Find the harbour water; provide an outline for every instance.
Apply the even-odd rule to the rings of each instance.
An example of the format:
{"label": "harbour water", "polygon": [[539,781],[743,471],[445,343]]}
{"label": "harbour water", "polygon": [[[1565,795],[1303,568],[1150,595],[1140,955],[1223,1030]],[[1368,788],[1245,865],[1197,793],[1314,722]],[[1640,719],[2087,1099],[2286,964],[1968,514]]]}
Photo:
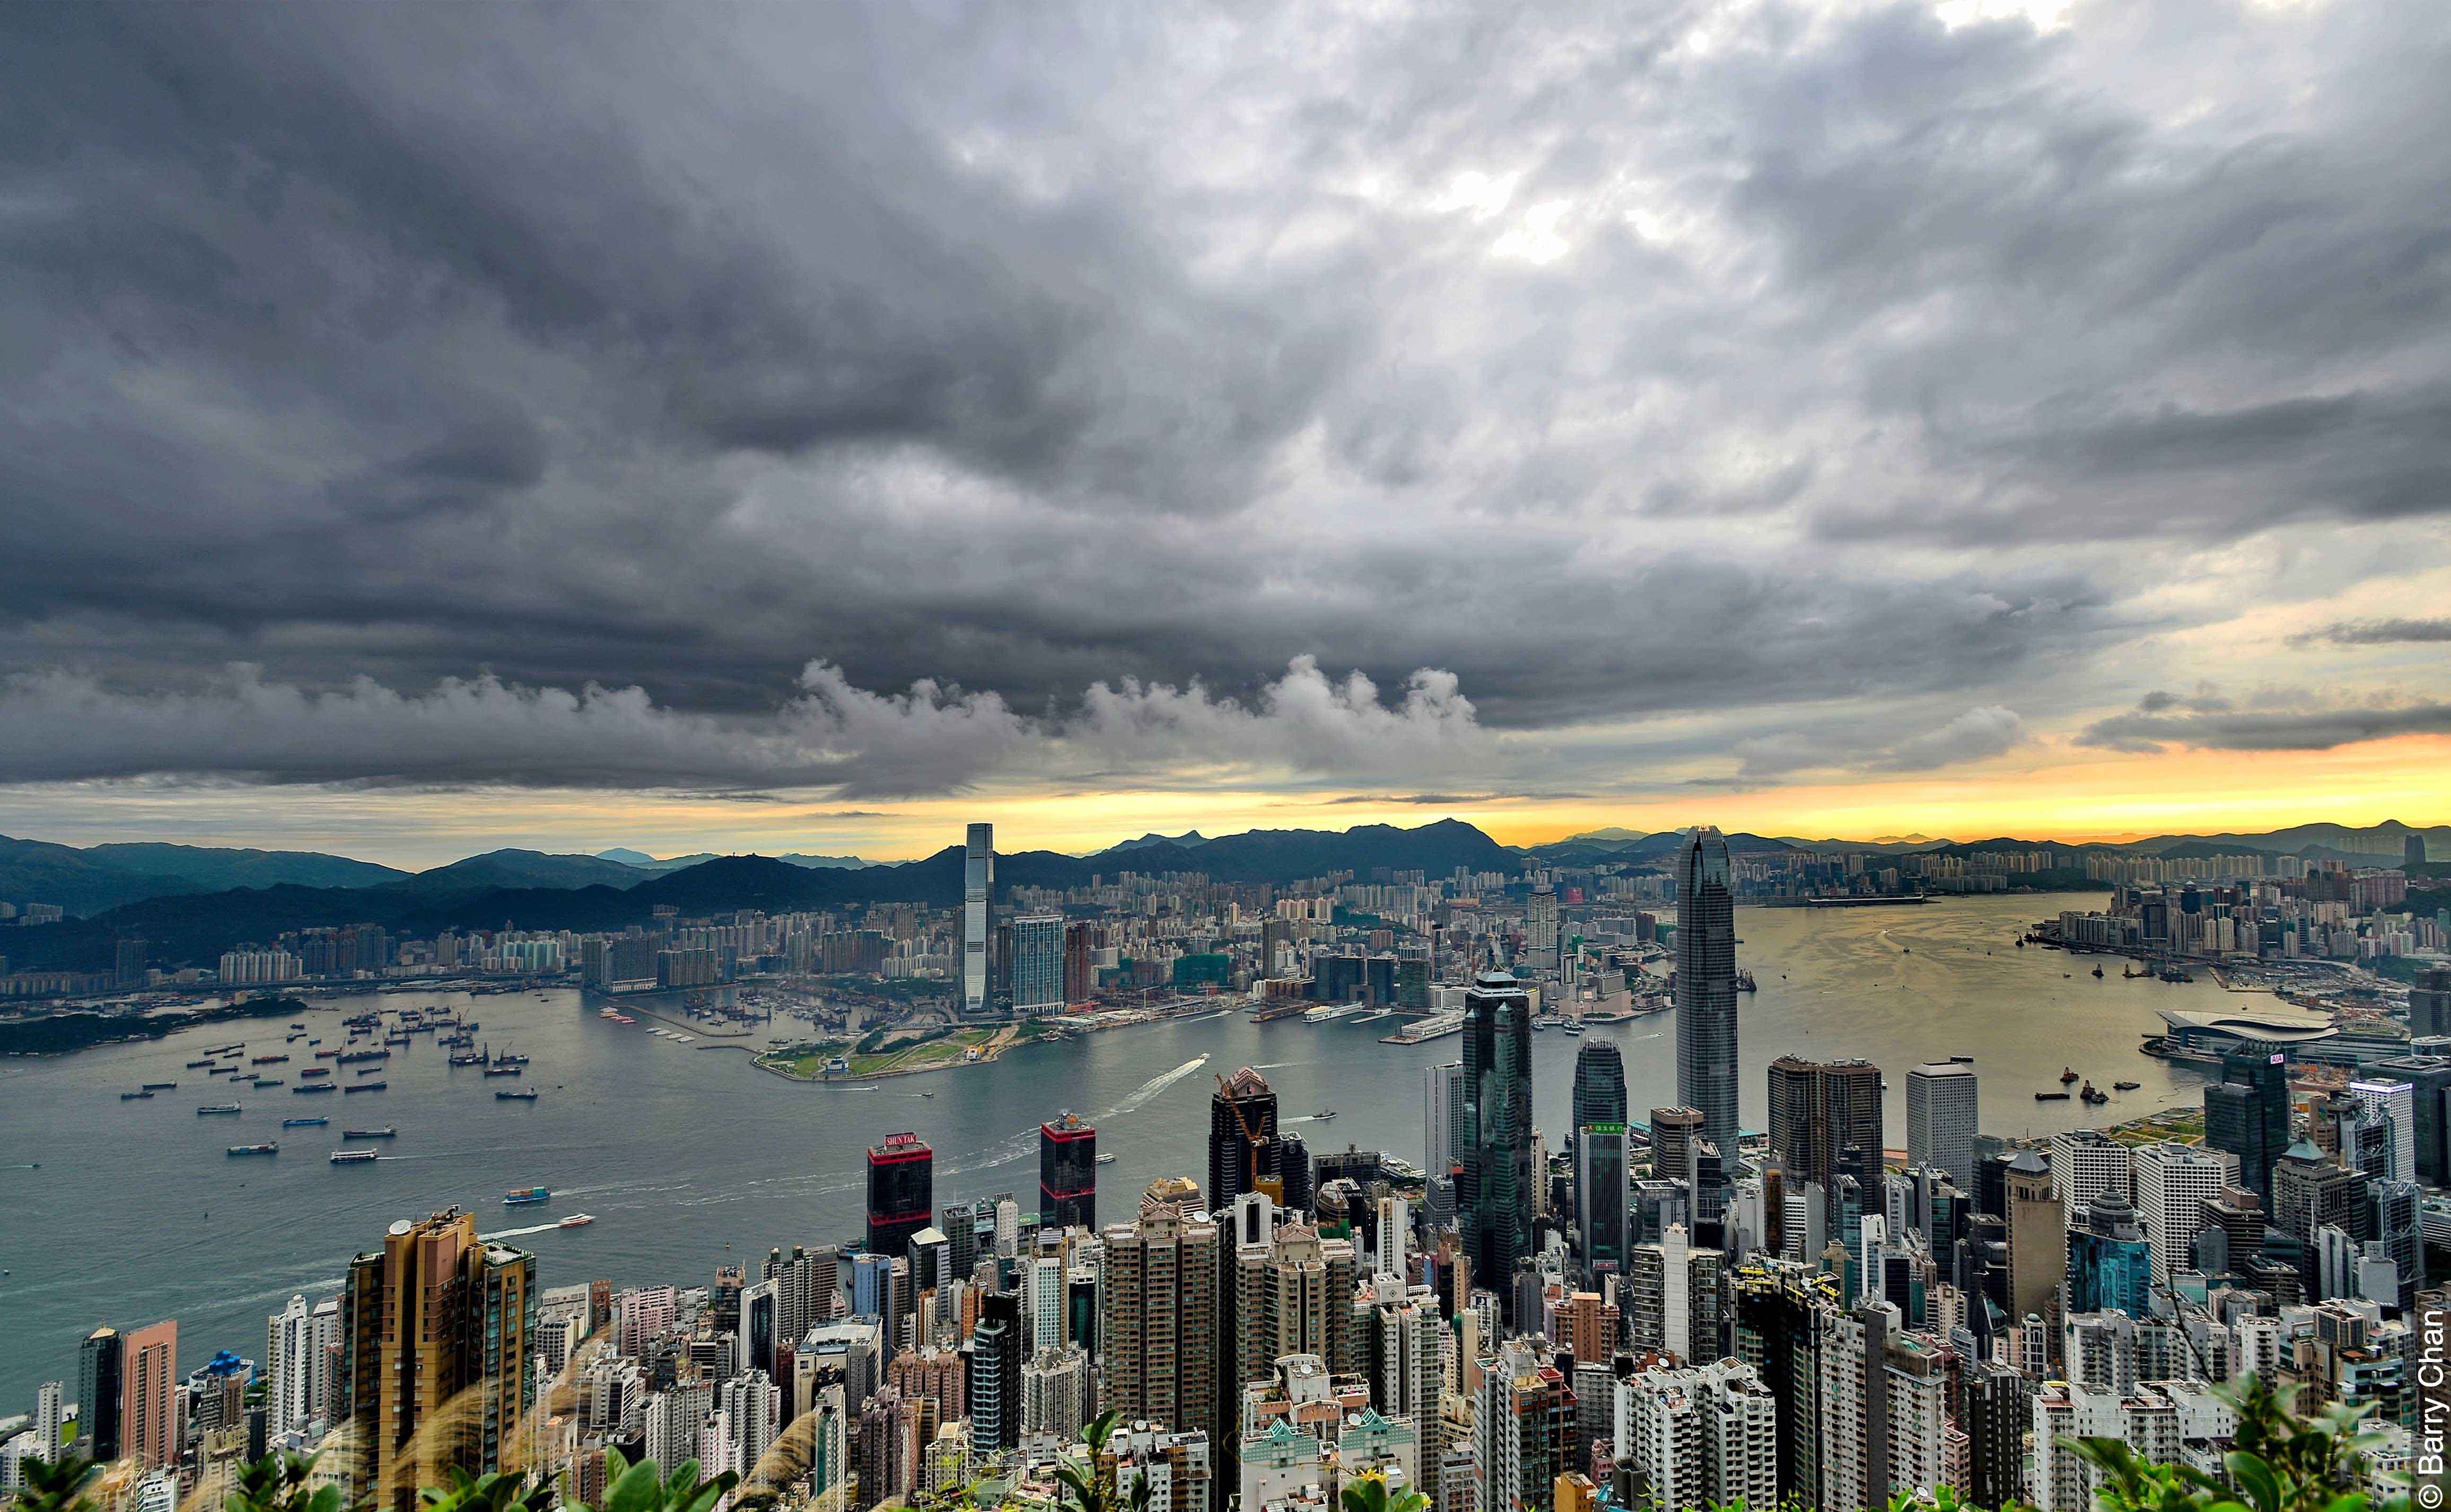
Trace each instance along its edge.
{"label": "harbour water", "polygon": [[[539,1256],[539,1283],[704,1284],[721,1263],[755,1263],[771,1246],[848,1241],[862,1231],[865,1146],[892,1131],[914,1130],[935,1149],[937,1204],[1005,1192],[1035,1204],[1037,1124],[1069,1108],[1099,1128],[1101,1221],[1127,1218],[1150,1180],[1204,1173],[1211,1077],[1250,1063],[1278,1089],[1284,1121],[1318,1152],[1356,1144],[1422,1160],[1422,1069],[1460,1056],[1455,1037],[1405,1048],[1378,1043],[1400,1020],[1251,1023],[1228,1011],[1020,1049],[992,1064],[853,1086],[796,1085],[755,1069],[743,1050],[703,1037],[687,1045],[602,1018],[572,991],[472,998],[448,994],[325,999],[305,1019],[326,1049],[342,1042],[341,1018],[373,1007],[452,1001],[481,1021],[480,1040],[534,1057],[516,1085],[540,1094],[535,1102],[500,1101],[477,1066],[452,1068],[431,1036],[393,1049],[382,1092],[355,1097],[328,1129],[281,1129],[306,1103],[283,1088],[227,1089],[183,1063],[244,1037],[252,1054],[279,1052],[286,1020],[209,1025],[156,1042],[0,1063],[0,1414],[29,1407],[40,1380],[73,1379],[76,1341],[94,1327],[179,1319],[183,1371],[222,1348],[260,1356],[266,1315],[293,1294],[334,1290],[350,1252],[376,1245],[388,1222],[459,1204]],[[1760,985],[1739,1002],[1745,1122],[1761,1126],[1767,1061],[1781,1054],[1872,1058],[1887,1072],[1890,1143],[1903,1145],[1905,1071],[1923,1060],[1973,1056],[1986,1131],[2015,1135],[2116,1121],[2199,1100],[2203,1076],[2138,1054],[2157,1007],[2225,1000],[2219,986],[2121,979],[2119,960],[2013,945],[2019,927],[2061,903],[2029,896],[1855,910],[1739,909],[1740,959]],[[1634,1116],[1675,1100],[1673,1014],[1536,1037],[1536,1107],[1544,1128],[1563,1120],[1577,1047],[1605,1037],[1623,1051]],[[2033,1101],[2066,1064],[2108,1091],[2115,1078],[2143,1083],[2102,1108]],[[343,1126],[396,1126],[370,1163],[330,1166]],[[540,1184],[554,1192],[546,1206],[505,1208],[505,1191]],[[229,1145],[275,1140],[278,1155],[229,1159]],[[243,1115],[199,1119],[197,1105],[236,1099]],[[119,1092],[171,1079],[179,1088],[123,1104]],[[581,1211],[598,1221],[564,1231],[553,1221]]]}

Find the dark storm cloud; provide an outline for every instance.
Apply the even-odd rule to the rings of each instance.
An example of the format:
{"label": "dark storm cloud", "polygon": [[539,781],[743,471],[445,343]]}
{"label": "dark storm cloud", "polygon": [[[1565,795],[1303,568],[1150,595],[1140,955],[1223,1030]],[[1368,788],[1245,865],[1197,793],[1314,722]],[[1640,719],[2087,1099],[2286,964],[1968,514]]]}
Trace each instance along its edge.
{"label": "dark storm cloud", "polygon": [[[1915,5],[1826,13],[1782,5],[1567,12],[826,8],[13,7],[0,22],[0,666],[28,735],[0,779],[225,770],[271,778],[942,791],[1005,768],[1059,775],[1226,762],[1427,787],[1597,783],[1601,757],[1478,741],[1664,716],[1701,715],[1750,769],[1915,770],[2001,755],[2113,646],[2214,614],[2156,596],[2202,553],[2303,526],[2406,532],[2386,566],[2329,565],[2329,581],[2427,566],[2451,499],[2451,243],[2445,12],[2414,2],[2285,12],[2225,6],[2080,9],[2063,32],[2005,21],[1950,28]],[[1363,670],[1407,738],[1382,760],[1346,684],[1287,668]],[[814,657],[839,681],[825,707],[899,711],[811,737],[802,668]],[[1761,710],[1836,702],[1859,710],[1784,746]]]}
{"label": "dark storm cloud", "polygon": [[2310,699],[2303,707],[2243,708],[2161,705],[2100,721],[2088,727],[2080,737],[2083,744],[2125,751],[2156,751],[2174,746],[2238,751],[2318,750],[2412,734],[2451,734],[2451,703],[2422,702],[2382,706],[2327,706]]}
{"label": "dark storm cloud", "polygon": [[2292,637],[2292,645],[2308,646],[2325,643],[2342,646],[2451,643],[2451,618],[2391,618],[2393,619],[2339,621],[2317,630]]}

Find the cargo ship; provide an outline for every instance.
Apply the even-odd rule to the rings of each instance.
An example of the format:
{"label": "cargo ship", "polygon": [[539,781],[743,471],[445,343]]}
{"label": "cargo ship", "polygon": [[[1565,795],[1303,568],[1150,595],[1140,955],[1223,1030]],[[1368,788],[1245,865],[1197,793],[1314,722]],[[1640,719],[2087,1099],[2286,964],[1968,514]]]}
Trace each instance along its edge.
{"label": "cargo ship", "polygon": [[198,1115],[237,1115],[243,1113],[242,1105],[235,1103],[230,1104],[202,1105],[197,1110]]}
{"label": "cargo ship", "polygon": [[389,1138],[396,1137],[396,1128],[389,1126],[379,1129],[360,1129],[354,1128],[344,1130],[344,1137],[353,1139],[362,1138]]}
{"label": "cargo ship", "polygon": [[482,1074],[487,1076],[521,1076],[523,1068],[516,1066],[488,1065]]}
{"label": "cargo ship", "polygon": [[120,1099],[124,1101],[127,1100],[149,1099],[156,1095],[152,1092],[147,1091],[137,1091],[120,1093]]}
{"label": "cargo ship", "polygon": [[506,1193],[503,1200],[505,1205],[520,1206],[542,1204],[550,1199],[551,1194],[546,1187],[537,1186],[527,1189],[516,1189]]}
{"label": "cargo ship", "polygon": [[178,1084],[174,1081],[167,1082],[149,1082],[142,1084],[142,1090],[149,1091],[174,1090]]}
{"label": "cargo ship", "polygon": [[283,1128],[325,1126],[329,1123],[328,1118],[324,1116],[287,1118],[283,1121]]}
{"label": "cargo ship", "polygon": [[325,1081],[305,1084],[291,1089],[294,1095],[328,1094],[337,1090],[334,1083]]}
{"label": "cargo ship", "polygon": [[494,1064],[507,1066],[523,1066],[531,1063],[531,1057],[525,1055],[506,1052],[494,1057]]}
{"label": "cargo ship", "polygon": [[200,1069],[212,1066],[214,1062],[209,1059],[201,1059],[197,1060],[191,1060],[185,1063],[186,1069]]}
{"label": "cargo ship", "polygon": [[225,1153],[227,1156],[268,1155],[278,1153],[278,1143],[267,1142],[248,1145],[235,1145],[227,1148]]}
{"label": "cargo ship", "polygon": [[481,1052],[454,1053],[448,1056],[448,1064],[455,1067],[468,1065],[484,1065],[488,1057]]}
{"label": "cargo ship", "polygon": [[302,1078],[310,1078],[326,1077],[332,1075],[331,1067],[318,1067],[304,1068],[301,1073]]}
{"label": "cargo ship", "polygon": [[505,1090],[495,1092],[496,1100],[516,1100],[529,1102],[538,1100],[539,1093],[532,1090]]}
{"label": "cargo ship", "polygon": [[371,1150],[335,1150],[329,1154],[329,1163],[337,1165],[372,1162],[378,1158],[378,1152]]}
{"label": "cargo ship", "polygon": [[278,1055],[261,1056],[250,1057],[250,1063],[256,1065],[265,1065],[285,1063],[291,1058],[286,1053]]}
{"label": "cargo ship", "polygon": [[387,1080],[375,1080],[347,1085],[343,1089],[344,1093],[351,1095],[367,1092],[384,1090],[387,1086]]}

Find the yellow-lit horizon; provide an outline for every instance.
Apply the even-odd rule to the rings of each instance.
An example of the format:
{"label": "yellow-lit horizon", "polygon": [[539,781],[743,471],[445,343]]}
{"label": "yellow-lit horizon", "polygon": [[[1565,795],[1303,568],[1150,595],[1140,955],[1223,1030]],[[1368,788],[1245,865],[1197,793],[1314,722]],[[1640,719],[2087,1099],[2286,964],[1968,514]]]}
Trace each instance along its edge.
{"label": "yellow-lit horizon", "polygon": [[2111,753],[2061,745],[1945,775],[1858,777],[1741,788],[1660,786],[1575,797],[1485,795],[1426,804],[1381,794],[1239,787],[1126,786],[1094,793],[991,789],[924,801],[859,804],[769,795],[755,803],[696,795],[500,788],[446,792],[244,786],[176,790],[79,785],[69,803],[59,789],[0,791],[0,833],[73,844],[129,839],[328,851],[415,870],[503,847],[591,854],[619,845],[664,857],[700,852],[855,855],[876,863],[919,859],[957,843],[968,822],[993,821],[999,850],[1088,854],[1150,832],[1225,835],[1258,829],[1343,829],[1376,823],[1410,827],[1450,818],[1472,824],[1504,844],[1531,845],[1610,826],[1652,832],[1698,824],[1776,837],[1863,842],[1917,834],[1935,839],[2126,843],[2167,833],[2257,833],[2307,823],[2364,826],[2394,819],[2420,827],[2451,822],[2451,736],[2410,736],[2318,751]]}

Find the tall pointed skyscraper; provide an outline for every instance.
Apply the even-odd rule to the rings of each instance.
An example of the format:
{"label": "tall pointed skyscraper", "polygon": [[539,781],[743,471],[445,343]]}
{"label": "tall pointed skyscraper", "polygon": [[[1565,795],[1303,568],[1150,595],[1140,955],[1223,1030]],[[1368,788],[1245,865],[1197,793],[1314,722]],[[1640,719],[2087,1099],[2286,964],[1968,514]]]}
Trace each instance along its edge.
{"label": "tall pointed skyscraper", "polygon": [[1703,1133],[1716,1146],[1731,1170],[1736,1158],[1738,1127],[1736,992],[1731,863],[1725,839],[1717,828],[1704,825],[1689,832],[1676,850],[1677,913],[1675,992],[1679,1101],[1703,1114]]}
{"label": "tall pointed skyscraper", "polygon": [[972,824],[968,827],[966,847],[962,971],[963,1013],[966,1018],[984,1018],[990,1012],[993,1000],[992,961],[994,932],[991,914],[994,855],[991,824]]}
{"label": "tall pointed skyscraper", "polygon": [[1458,1202],[1474,1280],[1499,1294],[1504,1315],[1513,1317],[1515,1264],[1533,1250],[1532,1227],[1536,1174],[1532,1153],[1531,998],[1509,972],[1482,971],[1465,993],[1464,1031],[1465,1126],[1457,1140],[1463,1150]]}

